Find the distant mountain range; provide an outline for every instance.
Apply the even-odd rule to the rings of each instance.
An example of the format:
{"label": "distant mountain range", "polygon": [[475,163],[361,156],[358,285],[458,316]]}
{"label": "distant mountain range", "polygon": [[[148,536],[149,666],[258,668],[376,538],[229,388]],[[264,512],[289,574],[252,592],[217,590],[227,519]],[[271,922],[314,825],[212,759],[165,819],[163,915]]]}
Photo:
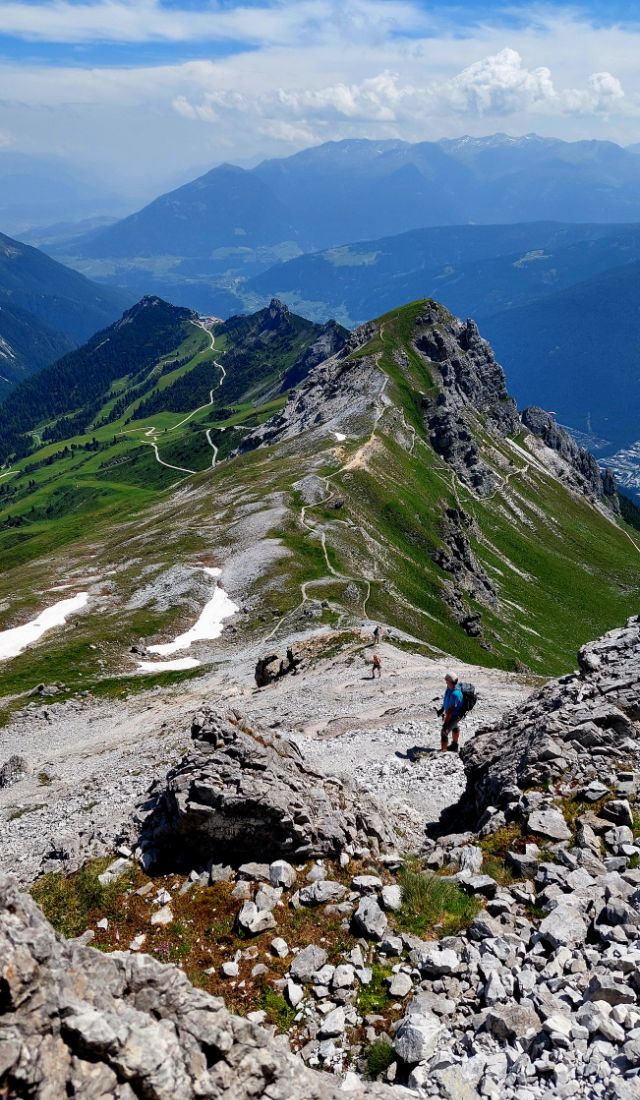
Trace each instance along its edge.
{"label": "distant mountain range", "polygon": [[48,245],[50,252],[92,277],[130,287],[136,294],[156,293],[193,308],[227,315],[237,309],[236,291],[245,281],[285,259],[353,241],[379,238],[427,226],[510,223],[543,220],[610,223],[640,221],[640,156],[609,141],[566,142],[530,135],[516,139],[500,134],[487,137],[416,143],[397,141],[349,140],[324,144],[285,158],[266,161],[250,170],[224,164],[158,199],[118,223]]}
{"label": "distant mountain range", "polygon": [[[637,150],[602,141],[566,142],[529,135],[517,139],[500,133],[489,137],[423,142],[349,140],[325,144],[282,159],[266,161],[250,171],[224,164],[119,222],[49,245],[49,250],[94,278],[127,287],[136,296],[153,293],[182,305],[222,316],[259,309],[275,296],[318,322],[332,317],[349,326],[412,299],[432,295],[459,315],[476,317],[493,342],[518,400],[542,402],[573,428],[606,443],[602,455],[636,442],[640,408],[635,397],[637,299],[633,265],[640,262],[640,158]],[[606,373],[598,318],[607,318]],[[583,331],[589,338],[577,341],[571,334]]]}
{"label": "distant mountain range", "polygon": [[24,377],[42,368],[84,341],[95,331],[116,318],[132,297],[127,291],[96,285],[77,272],[65,267],[38,250],[0,234],[0,397]]}

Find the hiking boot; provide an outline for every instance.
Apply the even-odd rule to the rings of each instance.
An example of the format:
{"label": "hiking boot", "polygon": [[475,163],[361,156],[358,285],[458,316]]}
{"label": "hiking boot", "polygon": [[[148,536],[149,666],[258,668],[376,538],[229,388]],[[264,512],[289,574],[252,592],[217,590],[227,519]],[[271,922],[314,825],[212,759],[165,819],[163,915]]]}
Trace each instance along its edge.
{"label": "hiking boot", "polygon": [[459,747],[458,743],[453,743],[448,746],[448,751],[456,753],[460,752],[459,751]]}

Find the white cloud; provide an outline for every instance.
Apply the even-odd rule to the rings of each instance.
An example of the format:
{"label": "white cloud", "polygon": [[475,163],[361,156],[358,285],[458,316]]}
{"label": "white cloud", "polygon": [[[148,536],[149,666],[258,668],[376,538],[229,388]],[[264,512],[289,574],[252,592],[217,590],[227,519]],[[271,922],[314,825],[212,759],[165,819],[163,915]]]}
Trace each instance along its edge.
{"label": "white cloud", "polygon": [[173,63],[96,66],[5,62],[0,68],[0,130],[18,134],[15,147],[31,152],[37,149],[96,167],[129,188],[133,179],[153,191],[192,169],[200,171],[224,159],[245,163],[330,139],[357,137],[427,140],[467,133],[478,136],[501,128],[515,134],[533,131],[561,138],[605,137],[624,142],[640,141],[639,28],[614,26],[595,29],[571,10],[557,6],[522,9],[520,26],[486,19],[479,25],[464,27],[432,3],[429,12],[410,0],[278,0],[265,5],[212,0],[205,9],[165,7],[157,0],[55,0],[8,4],[0,0],[0,26],[5,30],[8,18],[25,35],[73,35],[83,42],[104,31],[105,41],[228,41],[222,56],[183,61],[179,45],[172,49]]}
{"label": "white cloud", "polygon": [[323,37],[348,34],[380,40],[393,33],[416,30],[431,23],[416,4],[402,0],[297,0],[290,2],[275,0],[269,4],[243,3],[232,6],[213,0],[200,8],[166,7],[157,0],[100,0],[72,3],[67,0],[47,0],[35,3],[0,2],[0,27],[3,34],[30,40],[61,43],[116,42],[138,43],[151,41],[184,42],[204,41],[215,42],[232,40],[252,44],[272,45],[302,41],[305,33]]}
{"label": "white cloud", "polygon": [[464,112],[469,111],[482,115],[503,115],[522,110],[534,109],[541,104],[555,100],[557,94],[554,87],[550,70],[546,66],[527,70],[519,53],[511,48],[505,48],[497,54],[485,58],[471,65],[439,88],[433,88],[434,95],[440,93],[453,109]]}
{"label": "white cloud", "polygon": [[596,114],[608,116],[625,107],[625,95],[622,85],[618,78],[607,72],[598,72],[590,75],[585,90],[568,90],[563,94],[568,110],[577,114]]}
{"label": "white cloud", "polygon": [[[215,122],[221,118],[217,107],[233,113],[248,113],[261,117],[278,117],[280,127],[288,117],[310,122],[316,119],[395,123],[412,118],[439,117],[443,114],[501,119],[515,113],[537,112],[544,115],[607,114],[627,108],[621,83],[614,75],[605,72],[590,74],[583,89],[557,89],[547,66],[527,69],[520,54],[511,47],[473,63],[450,79],[419,84],[403,83],[399,74],[387,70],[356,83],[338,83],[316,88],[279,88],[267,94],[252,95],[217,91],[206,91],[200,102],[192,102],[182,95],[174,106],[185,117]],[[217,75],[213,70],[209,75],[215,80]]]}

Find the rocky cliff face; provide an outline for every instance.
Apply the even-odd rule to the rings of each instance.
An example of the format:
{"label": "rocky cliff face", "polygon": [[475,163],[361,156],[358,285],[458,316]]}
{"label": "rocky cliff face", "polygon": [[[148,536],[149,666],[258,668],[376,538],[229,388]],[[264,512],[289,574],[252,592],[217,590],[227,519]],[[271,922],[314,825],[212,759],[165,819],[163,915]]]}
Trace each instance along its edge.
{"label": "rocky cliff face", "polygon": [[533,696],[517,711],[506,714],[497,727],[480,731],[462,753],[468,780],[464,804],[478,817],[492,805],[515,815],[528,787],[560,783],[577,792],[595,784],[599,790],[603,780],[629,769],[640,769],[640,617],[633,617],[626,625],[583,647],[579,654],[580,672],[551,682]]}
{"label": "rocky cliff face", "polygon": [[424,313],[417,319],[414,340],[415,349],[433,364],[432,372],[438,387],[437,393],[423,396],[422,409],[432,446],[438,455],[453,468],[461,479],[481,495],[487,495],[496,489],[497,482],[493,473],[482,459],[477,434],[477,426],[469,421],[466,410],[480,413],[489,427],[502,435],[511,435],[517,431],[518,419],[515,403],[508,393],[502,368],[497,364],[490,345],[482,339],[473,321],[460,322],[436,303],[426,302]]}
{"label": "rocky cliff face", "polygon": [[596,500],[605,500],[617,509],[616,483],[610,471],[601,472],[593,455],[579,447],[571,436],[557,424],[553,417],[538,407],[532,406],[524,410],[521,415],[522,424],[548,448],[561,458],[565,468],[557,469],[559,476],[577,490]]}
{"label": "rocky cliff face", "polygon": [[369,337],[373,326],[363,326],[362,330],[357,330],[337,354],[315,366],[297,388],[292,391],[284,409],[247,436],[240,448],[241,452],[297,438],[301,433],[313,430],[332,431],[342,434],[352,431],[355,425],[375,416],[376,402],[385,388],[385,377],[373,357],[350,361],[349,354]]}
{"label": "rocky cliff face", "polygon": [[323,328],[319,336],[301,355],[285,375],[281,387],[281,392],[285,392],[294,387],[298,386],[307,376],[312,369],[333,356],[343,348],[348,337],[348,331],[334,321],[329,321]]}

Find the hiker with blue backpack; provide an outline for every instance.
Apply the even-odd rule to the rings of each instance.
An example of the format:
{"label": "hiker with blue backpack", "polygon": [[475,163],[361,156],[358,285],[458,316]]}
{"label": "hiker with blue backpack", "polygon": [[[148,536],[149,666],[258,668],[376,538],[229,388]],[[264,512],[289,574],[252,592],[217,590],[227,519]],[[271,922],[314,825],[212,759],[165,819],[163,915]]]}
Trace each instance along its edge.
{"label": "hiker with blue backpack", "polygon": [[[476,690],[472,684],[460,684],[457,678],[448,673],[445,677],[446,687],[442,707],[438,709],[437,714],[443,718],[441,733],[441,751],[459,752],[460,722],[475,705],[477,698]],[[449,735],[450,731],[452,736],[452,743],[449,745]]]}

